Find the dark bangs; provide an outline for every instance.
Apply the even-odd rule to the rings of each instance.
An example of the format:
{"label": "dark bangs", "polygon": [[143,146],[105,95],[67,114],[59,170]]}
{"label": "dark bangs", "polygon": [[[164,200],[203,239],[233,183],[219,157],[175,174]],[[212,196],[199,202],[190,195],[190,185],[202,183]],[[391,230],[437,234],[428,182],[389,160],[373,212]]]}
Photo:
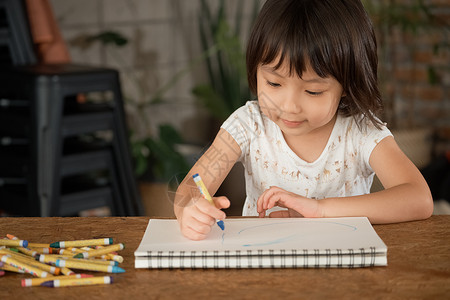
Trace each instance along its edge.
{"label": "dark bangs", "polygon": [[264,5],[254,25],[247,48],[247,73],[249,85],[252,92],[257,95],[257,76],[258,67],[275,62],[278,69],[286,61],[291,77],[294,73],[301,78],[308,65],[321,77],[334,77],[342,86],[346,95],[341,101],[340,110],[346,115],[358,116],[362,114],[368,117],[378,128],[379,122],[373,115],[379,112],[382,107],[377,81],[377,58],[375,37],[371,22],[359,0],[268,0]]}

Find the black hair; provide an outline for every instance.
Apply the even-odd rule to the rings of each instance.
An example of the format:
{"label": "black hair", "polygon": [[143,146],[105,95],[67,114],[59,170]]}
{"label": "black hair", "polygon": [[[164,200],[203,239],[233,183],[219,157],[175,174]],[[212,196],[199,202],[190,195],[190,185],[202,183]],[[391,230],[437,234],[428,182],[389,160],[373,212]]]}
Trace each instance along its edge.
{"label": "black hair", "polygon": [[359,123],[361,114],[367,117],[378,129],[382,122],[374,116],[382,110],[382,103],[377,81],[377,45],[372,23],[360,0],[268,0],[263,6],[254,24],[248,43],[246,56],[247,68],[247,75],[250,89],[256,96],[257,92],[257,71],[260,66],[272,63],[279,58],[275,68],[280,68],[287,59],[291,77],[294,72],[301,78],[308,65],[322,78],[332,76],[342,85],[345,95],[341,100],[339,111],[345,115],[355,117]]}

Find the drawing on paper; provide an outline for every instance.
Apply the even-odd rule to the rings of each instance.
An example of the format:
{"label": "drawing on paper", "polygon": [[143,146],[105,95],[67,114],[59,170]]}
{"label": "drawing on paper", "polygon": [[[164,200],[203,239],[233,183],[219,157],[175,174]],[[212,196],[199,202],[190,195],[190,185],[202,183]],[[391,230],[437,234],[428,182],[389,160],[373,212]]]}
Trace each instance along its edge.
{"label": "drawing on paper", "polygon": [[[242,247],[261,247],[283,243],[299,239],[306,239],[311,238],[311,231],[306,225],[313,222],[306,222],[301,226],[296,228],[296,232],[292,234],[292,226],[298,226],[299,224],[295,222],[278,222],[247,227],[234,232],[230,230],[222,233],[222,245],[227,245],[228,242],[233,243],[240,241]],[[356,231],[358,227],[342,223],[330,221],[314,221],[314,225],[315,229],[314,234],[316,235],[320,234],[325,237],[329,234],[330,236],[340,233]],[[282,233],[286,233],[286,235],[282,235]]]}

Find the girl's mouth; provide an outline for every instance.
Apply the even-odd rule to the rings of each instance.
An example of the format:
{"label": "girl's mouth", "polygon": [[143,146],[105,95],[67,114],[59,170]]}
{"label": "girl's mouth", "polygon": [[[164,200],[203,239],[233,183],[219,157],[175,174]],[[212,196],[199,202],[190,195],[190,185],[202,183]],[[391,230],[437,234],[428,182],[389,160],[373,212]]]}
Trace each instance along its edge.
{"label": "girl's mouth", "polygon": [[293,128],[296,127],[300,126],[304,121],[294,121],[283,119],[281,119],[281,120],[285,126]]}

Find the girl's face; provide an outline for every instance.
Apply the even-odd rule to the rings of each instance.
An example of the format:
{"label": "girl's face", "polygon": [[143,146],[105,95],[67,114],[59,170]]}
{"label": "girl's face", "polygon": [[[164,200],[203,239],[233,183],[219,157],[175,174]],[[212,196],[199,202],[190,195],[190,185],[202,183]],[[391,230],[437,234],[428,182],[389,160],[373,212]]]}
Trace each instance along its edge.
{"label": "girl's face", "polygon": [[322,78],[317,75],[310,67],[302,74],[302,78],[298,77],[296,73],[289,77],[289,68],[285,63],[275,71],[276,62],[268,65],[262,65],[258,68],[257,75],[257,86],[259,103],[263,113],[279,126],[286,139],[293,137],[310,135],[311,136],[333,126],[337,112],[338,106],[343,94],[343,89],[340,83],[332,77]]}

